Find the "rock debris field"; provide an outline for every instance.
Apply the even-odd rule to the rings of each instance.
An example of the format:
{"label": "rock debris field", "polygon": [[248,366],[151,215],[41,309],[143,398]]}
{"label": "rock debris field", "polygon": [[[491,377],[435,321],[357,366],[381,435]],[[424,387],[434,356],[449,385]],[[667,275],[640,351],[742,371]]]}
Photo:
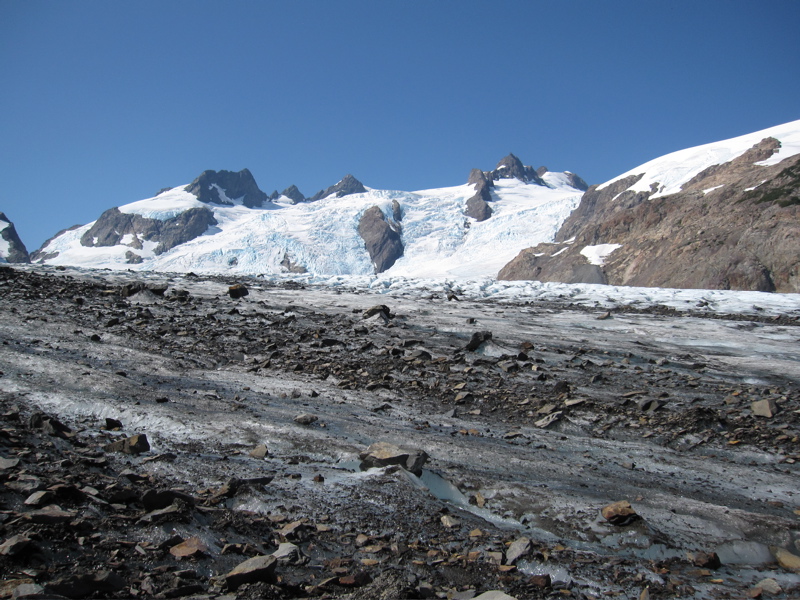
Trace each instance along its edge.
{"label": "rock debris field", "polygon": [[1,266],[0,279],[0,598],[482,598],[800,598],[800,322],[797,315],[700,316],[662,308],[602,310],[556,302],[494,302],[438,293],[390,296],[362,290],[305,285],[292,281]]}

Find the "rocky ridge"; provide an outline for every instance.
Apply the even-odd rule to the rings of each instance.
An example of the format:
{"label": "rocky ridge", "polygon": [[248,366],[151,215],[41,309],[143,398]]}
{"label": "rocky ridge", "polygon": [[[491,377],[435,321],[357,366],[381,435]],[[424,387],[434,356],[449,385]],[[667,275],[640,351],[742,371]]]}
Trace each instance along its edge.
{"label": "rocky ridge", "polygon": [[0,262],[17,263],[30,263],[30,257],[25,246],[19,237],[13,224],[7,216],[2,212],[0,212]]}
{"label": "rocky ridge", "polygon": [[[779,150],[780,141],[767,137],[733,160],[707,168],[693,177],[675,193],[658,195],[663,186],[654,182],[648,192],[631,190],[644,175],[632,175],[603,186],[594,186],[585,193],[579,206],[565,221],[552,244],[544,244],[524,250],[498,273],[498,278],[508,280],[529,279],[575,283],[598,283],[650,287],[697,288],[792,292],[800,292],[800,229],[800,156],[795,155],[768,166],[759,164]],[[611,252],[601,260],[592,260],[586,249],[607,246]]]}
{"label": "rocky ridge", "polygon": [[202,202],[211,204],[230,205],[237,201],[250,208],[261,207],[269,199],[265,193],[259,189],[251,173],[247,168],[238,172],[206,170],[184,189],[194,195]]}

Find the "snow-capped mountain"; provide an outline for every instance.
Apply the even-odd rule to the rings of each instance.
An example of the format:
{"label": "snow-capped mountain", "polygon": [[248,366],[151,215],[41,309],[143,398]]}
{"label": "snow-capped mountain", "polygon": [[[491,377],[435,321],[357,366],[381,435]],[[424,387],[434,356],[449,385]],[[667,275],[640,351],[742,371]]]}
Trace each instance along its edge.
{"label": "snow-capped mountain", "polygon": [[[257,187],[250,172],[207,171],[190,184],[160,191],[155,197],[109,209],[94,222],[59,233],[34,254],[34,262],[102,268],[188,272],[257,274],[297,272],[332,275],[368,275],[376,273],[422,277],[465,276],[492,276],[523,248],[553,239],[559,227],[578,203],[586,184],[576,175],[526,167],[511,154],[492,171],[474,170],[469,184],[412,192],[370,189],[351,176],[307,199],[294,186],[268,196]],[[469,211],[468,205],[483,208],[477,217]]]}
{"label": "snow-capped mountain", "polygon": [[3,212],[0,212],[0,263],[26,263],[30,262],[29,255],[25,246],[20,239],[12,222],[6,216]]}
{"label": "snow-capped mountain", "polygon": [[565,221],[552,244],[545,243],[525,250],[499,272],[498,279],[598,283],[653,287],[730,289],[790,292],[800,292],[800,120],[728,140],[675,152],[648,162],[586,192],[576,210]]}

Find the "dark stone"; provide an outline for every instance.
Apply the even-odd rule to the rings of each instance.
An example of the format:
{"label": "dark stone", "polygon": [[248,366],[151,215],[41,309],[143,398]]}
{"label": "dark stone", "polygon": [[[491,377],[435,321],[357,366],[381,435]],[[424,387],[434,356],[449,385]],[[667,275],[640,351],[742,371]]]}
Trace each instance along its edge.
{"label": "dark stone", "polygon": [[122,429],[123,425],[121,421],[117,419],[106,417],[105,420],[105,429],[107,430]]}
{"label": "dark stone", "polygon": [[392,317],[389,307],[385,305],[376,305],[366,310],[362,315],[362,319],[367,319],[379,314],[386,320],[391,319]]}
{"label": "dark stone", "polygon": [[62,437],[67,433],[71,432],[70,428],[53,417],[40,412],[34,412],[29,419],[28,424],[31,429],[39,429],[50,435]]}
{"label": "dark stone", "polygon": [[105,452],[118,452],[128,454],[137,454],[151,450],[150,449],[150,445],[145,434],[140,434],[113,442],[104,446]]}
{"label": "dark stone", "polygon": [[348,174],[339,182],[333,186],[319,192],[307,200],[312,202],[326,198],[334,194],[337,198],[352,194],[363,193],[367,191],[363,184],[350,174]]}
{"label": "dark stone", "polygon": [[228,288],[228,292],[229,296],[233,299],[238,299],[249,295],[248,289],[242,284],[234,284]]}
{"label": "dark stone", "polygon": [[489,331],[482,331],[478,332],[474,332],[471,337],[470,341],[466,345],[465,349],[469,351],[475,351],[485,342],[492,339],[492,333]]}
{"label": "dark stone", "polygon": [[172,218],[165,220],[151,219],[135,214],[121,213],[117,207],[105,211],[95,223],[81,238],[80,244],[86,247],[106,247],[119,245],[124,235],[133,234],[140,240],[159,242],[154,251],[158,255],[205,233],[209,227],[217,224],[212,211],[207,208],[196,207],[187,210]]}
{"label": "dark stone", "polygon": [[83,598],[96,593],[108,594],[120,591],[125,587],[125,582],[122,577],[113,572],[107,571],[96,573],[78,574],[48,582],[46,589],[67,598]]}
{"label": "dark stone", "polygon": [[360,467],[363,470],[375,467],[381,467],[397,465],[418,476],[421,475],[422,467],[428,459],[427,453],[422,450],[404,448],[385,442],[378,442],[369,446],[364,452],[360,453],[359,458],[362,461]]}
{"label": "dark stone", "polygon": [[194,504],[194,499],[190,495],[180,491],[174,490],[164,490],[148,489],[142,496],[140,500],[145,509],[149,512],[160,510],[170,507],[177,500],[185,502],[190,505]]}
{"label": "dark stone", "polygon": [[247,583],[266,582],[271,582],[275,581],[275,569],[277,565],[277,558],[271,555],[263,556],[264,555],[251,558],[241,563],[231,571],[225,575],[225,581],[229,589],[234,590],[240,586]]}
{"label": "dark stone", "polygon": [[25,246],[20,239],[12,222],[6,216],[3,212],[0,212],[0,238],[8,243],[8,253],[4,256],[0,254],[0,262],[17,263],[30,263],[31,261],[29,254]]}
{"label": "dark stone", "polygon": [[373,264],[376,273],[381,273],[388,269],[403,255],[404,249],[398,228],[387,222],[381,209],[377,206],[373,206],[364,212],[359,222],[358,231],[364,242]]}
{"label": "dark stone", "polygon": [[250,208],[262,206],[268,199],[267,195],[259,189],[252,175],[247,168],[239,172],[206,170],[190,184],[185,188],[187,192],[194,194],[201,202],[230,205],[231,203],[220,197],[217,187],[223,190],[228,199],[233,200],[241,199],[244,205]]}
{"label": "dark stone", "polygon": [[702,568],[718,570],[722,565],[721,561],[716,552],[706,552],[701,551],[689,555],[689,557],[694,565]]}

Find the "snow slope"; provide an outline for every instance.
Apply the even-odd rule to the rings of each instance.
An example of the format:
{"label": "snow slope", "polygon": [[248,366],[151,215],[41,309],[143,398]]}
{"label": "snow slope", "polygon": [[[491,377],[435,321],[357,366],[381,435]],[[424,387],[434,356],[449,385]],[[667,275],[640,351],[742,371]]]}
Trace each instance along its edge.
{"label": "snow slope", "polygon": [[[0,263],[5,263],[10,252],[10,242],[0,237]],[[0,233],[12,225],[10,223],[0,219]]]}
{"label": "snow slope", "polygon": [[118,207],[120,211],[164,221],[194,207],[211,207],[218,223],[203,235],[160,255],[154,255],[155,242],[146,242],[144,249],[133,251],[144,259],[141,264],[127,264],[125,254],[133,248],[123,244],[109,247],[83,247],[79,241],[93,223],[62,234],[41,250],[46,254],[58,252],[58,256],[45,260],[49,264],[102,268],[186,272],[260,274],[280,273],[286,270],[281,264],[285,257],[316,275],[372,275],[374,268],[357,229],[361,215],[372,206],[378,205],[388,220],[392,220],[392,205],[395,200],[402,210],[401,233],[405,254],[386,274],[408,277],[492,276],[524,248],[551,240],[562,223],[579,202],[582,192],[570,186],[562,173],[546,173],[547,187],[524,183],[515,179],[498,180],[492,194],[492,218],[479,223],[464,216],[465,201],[475,194],[474,186],[467,185],[410,192],[369,189],[366,193],[354,194],[338,198],[332,196],[316,202],[292,204],[284,197],[261,208],[249,208],[235,202],[233,206],[203,204],[180,186],[155,197]]}
{"label": "snow slope", "polygon": [[683,186],[699,173],[709,167],[732,161],[765,138],[772,137],[781,142],[781,148],[770,158],[757,164],[768,166],[800,153],[800,120],[788,123],[723,141],[703,145],[674,152],[647,162],[606,182],[597,188],[601,189],[617,181],[633,175],[645,174],[640,180],[627,190],[637,192],[647,192],[651,190],[651,185],[656,184],[658,189],[656,193],[650,196],[651,199],[679,192]]}

